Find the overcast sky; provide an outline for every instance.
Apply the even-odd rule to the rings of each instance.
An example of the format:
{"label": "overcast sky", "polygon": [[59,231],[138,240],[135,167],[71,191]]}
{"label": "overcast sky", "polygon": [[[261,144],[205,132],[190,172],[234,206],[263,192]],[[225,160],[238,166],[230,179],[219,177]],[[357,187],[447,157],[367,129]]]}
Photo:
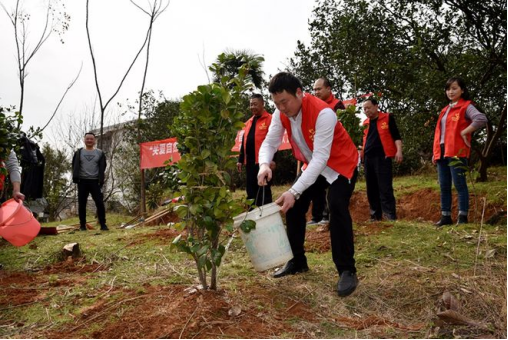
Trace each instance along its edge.
{"label": "overcast sky", "polygon": [[[264,70],[267,76],[283,69],[296,49],[297,40],[309,42],[308,23],[314,4],[314,0],[172,0],[168,8],[155,23],[146,89],[162,90],[167,98],[179,98],[193,90],[199,85],[208,82],[206,74],[200,63],[200,57],[209,66],[220,53],[227,49],[248,49],[265,57]],[[85,0],[62,0],[71,19],[69,29],[63,36],[64,44],[60,43],[58,34],[53,34],[30,63],[25,86],[24,127],[45,125],[66,88],[83,64],[81,75],[58,111],[53,127],[71,115],[78,117],[82,112],[90,110],[96,97],[92,65],[86,38],[85,21]],[[135,54],[142,44],[148,24],[148,17],[127,0],[90,0],[90,18],[91,38],[94,49],[103,99],[107,100],[111,97]],[[16,52],[12,26],[6,14],[0,8],[0,106],[19,105],[20,91],[17,75]],[[128,98],[134,102],[141,85],[144,56],[138,62],[112,103],[123,102]],[[45,8],[42,0],[24,0],[24,9],[32,15],[29,24],[29,40],[33,45],[40,34]],[[15,8],[16,0],[0,0],[10,10]],[[148,0],[138,0],[138,4],[146,4]],[[48,129],[44,141],[52,132]],[[119,111],[112,105],[112,111]]]}

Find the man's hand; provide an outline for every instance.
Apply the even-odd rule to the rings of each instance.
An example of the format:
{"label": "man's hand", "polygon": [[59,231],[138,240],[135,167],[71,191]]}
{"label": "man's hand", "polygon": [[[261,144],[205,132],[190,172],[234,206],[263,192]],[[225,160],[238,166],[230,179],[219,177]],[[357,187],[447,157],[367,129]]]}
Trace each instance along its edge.
{"label": "man's hand", "polygon": [[242,170],[242,163],[238,162],[237,164],[237,168],[238,172],[241,172]]}
{"label": "man's hand", "polygon": [[398,151],[397,151],[395,156],[395,160],[397,163],[401,163],[403,160],[402,150]]}
{"label": "man's hand", "polygon": [[13,191],[12,197],[15,199],[16,202],[23,201],[24,201],[25,197],[25,195],[18,191],[14,190]]}
{"label": "man's hand", "polygon": [[467,137],[468,133],[465,128],[464,130],[462,130],[460,134],[465,143],[465,144],[469,149],[471,146],[471,145]]}
{"label": "man's hand", "polygon": [[261,186],[266,186],[268,183],[272,178],[272,171],[270,168],[269,164],[265,163],[264,163],[260,165],[260,169],[257,176],[258,180],[258,185]]}
{"label": "man's hand", "polygon": [[294,196],[289,191],[285,191],[275,202],[275,203],[281,206],[281,210],[284,214],[285,213],[291,208],[294,206],[295,202],[296,201]]}

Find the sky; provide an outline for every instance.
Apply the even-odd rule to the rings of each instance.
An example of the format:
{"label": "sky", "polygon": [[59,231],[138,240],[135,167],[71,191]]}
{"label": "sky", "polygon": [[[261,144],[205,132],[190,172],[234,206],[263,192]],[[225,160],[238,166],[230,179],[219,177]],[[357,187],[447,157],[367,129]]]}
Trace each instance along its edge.
{"label": "sky", "polygon": [[[192,91],[199,85],[208,83],[207,75],[202,64],[209,66],[219,54],[227,49],[247,49],[265,58],[264,69],[266,76],[273,75],[285,67],[296,49],[297,41],[310,42],[308,24],[315,1],[311,0],[171,0],[167,9],[157,20],[154,26],[148,75],[145,89],[161,90],[168,99],[179,98]],[[52,122],[45,133],[43,141],[50,139],[56,128],[69,119],[78,119],[85,112],[90,112],[97,97],[90,54],[87,41],[85,25],[85,0],[59,0],[71,18],[69,28],[62,37],[63,45],[58,34],[53,33],[28,65],[28,76],[25,81],[24,128],[31,126],[44,126],[52,115],[63,93],[82,67],[80,76],[66,97]],[[143,42],[148,24],[149,17],[138,9],[128,0],[90,0],[90,33],[98,70],[99,83],[104,101],[109,99],[116,90],[124,74]],[[19,105],[20,91],[17,70],[14,30],[5,12],[0,7],[0,106]],[[118,116],[117,102],[134,101],[140,91],[145,58],[143,53],[126,80],[121,90],[109,106],[111,115]],[[33,45],[41,33],[45,11],[44,0],[25,0],[22,7],[31,15],[28,24],[28,41]],[[16,0],[0,0],[9,11],[15,8]],[[138,4],[146,7],[148,0],[137,0]]]}

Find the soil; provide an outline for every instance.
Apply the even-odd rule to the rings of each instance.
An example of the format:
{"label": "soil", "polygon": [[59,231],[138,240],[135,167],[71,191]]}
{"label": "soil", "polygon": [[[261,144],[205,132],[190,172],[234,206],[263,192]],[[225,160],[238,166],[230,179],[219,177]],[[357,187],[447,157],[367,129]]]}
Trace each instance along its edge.
{"label": "soil", "polygon": [[[440,219],[440,193],[429,188],[420,190],[397,199],[397,214],[399,220],[408,220],[422,222],[434,222]],[[370,218],[369,205],[365,192],[354,192],[350,202],[350,211],[352,218],[355,223],[354,231],[355,235],[366,236],[379,233],[386,229],[393,227],[393,224],[380,222],[367,222]],[[331,248],[328,225],[321,225],[317,227],[307,228],[305,245],[306,251],[320,253],[329,251]],[[476,221],[480,220],[481,215],[474,216],[474,209],[476,202],[481,202],[481,197],[476,198],[474,195],[470,194],[470,213],[469,218],[470,222]],[[503,210],[503,207],[497,206],[489,203],[486,205],[484,221],[487,221],[490,217]],[[456,194],[453,197],[453,208],[458,206]],[[312,206],[307,213],[307,219],[309,222],[312,217],[311,211]],[[458,214],[455,210],[451,215]]]}
{"label": "soil", "polygon": [[[284,308],[275,309],[265,313],[261,310],[254,310],[233,304],[230,299],[224,291],[199,291],[191,287],[179,285],[165,286],[146,286],[146,292],[137,295],[130,292],[123,292],[122,296],[129,296],[123,300],[106,303],[97,303],[95,307],[87,309],[86,313],[76,321],[76,325],[71,328],[56,332],[49,332],[43,336],[50,338],[72,338],[79,336],[79,332],[86,329],[93,323],[103,325],[90,336],[94,338],[272,338],[285,332],[295,332],[287,323],[276,321],[294,317],[308,321],[315,321],[314,316],[309,312],[309,308],[300,302],[295,304],[290,301],[283,303]],[[273,308],[272,304],[273,294],[252,288],[244,294],[269,308]],[[127,305],[132,307],[121,314],[117,312]],[[231,312],[236,309],[237,315]]]}
{"label": "soil", "polygon": [[[133,291],[118,287],[112,290],[108,285],[103,291],[94,291],[97,297],[95,304],[81,310],[78,315],[70,315],[76,319],[55,330],[38,331],[37,337],[50,338],[78,338],[88,336],[95,338],[275,338],[285,334],[305,338],[316,337],[316,335],[298,332],[298,322],[293,323],[280,321],[293,319],[315,323],[316,316],[310,312],[312,308],[301,301],[293,301],[281,294],[274,297],[274,292],[239,283],[237,289],[247,301],[235,301],[224,291],[201,291],[187,285],[154,286],[146,285],[141,290]],[[74,261],[70,259],[47,267],[36,273],[0,271],[0,287],[9,293],[0,297],[0,311],[7,311],[23,305],[41,303],[44,308],[57,288],[61,293],[86,281],[88,275],[108,267],[90,263],[83,259]],[[439,193],[432,190],[421,190],[397,200],[398,218],[405,220],[433,221],[439,217]],[[373,235],[393,226],[393,224],[377,222],[372,223],[364,222],[369,219],[368,204],[365,193],[355,192],[351,200],[351,212],[355,226],[355,235]],[[306,246],[308,252],[325,252],[330,250],[329,232],[326,225],[307,229]],[[137,244],[148,240],[166,243],[180,233],[170,228],[163,228],[153,233],[141,236]],[[354,319],[343,318],[335,320],[340,324],[359,329],[366,327],[364,322],[358,325]],[[503,207],[487,206],[486,219]],[[7,317],[0,325],[16,323],[14,319]],[[372,324],[382,324],[387,321],[380,319],[371,319]],[[91,333],[83,333],[91,327],[96,330]],[[111,296],[121,296],[114,301]]]}

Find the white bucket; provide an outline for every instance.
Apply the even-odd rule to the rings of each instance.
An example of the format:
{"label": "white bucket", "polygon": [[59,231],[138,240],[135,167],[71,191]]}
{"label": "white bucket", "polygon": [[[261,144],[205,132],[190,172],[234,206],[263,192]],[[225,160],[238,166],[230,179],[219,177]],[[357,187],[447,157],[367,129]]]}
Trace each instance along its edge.
{"label": "white bucket", "polygon": [[293,258],[293,256],[287,235],[279,212],[281,208],[275,203],[271,203],[261,207],[234,217],[234,223],[235,227],[239,227],[244,220],[252,220],[256,222],[256,227],[248,233],[244,233],[240,228],[240,234],[255,269],[260,272],[277,266],[285,263]]}

